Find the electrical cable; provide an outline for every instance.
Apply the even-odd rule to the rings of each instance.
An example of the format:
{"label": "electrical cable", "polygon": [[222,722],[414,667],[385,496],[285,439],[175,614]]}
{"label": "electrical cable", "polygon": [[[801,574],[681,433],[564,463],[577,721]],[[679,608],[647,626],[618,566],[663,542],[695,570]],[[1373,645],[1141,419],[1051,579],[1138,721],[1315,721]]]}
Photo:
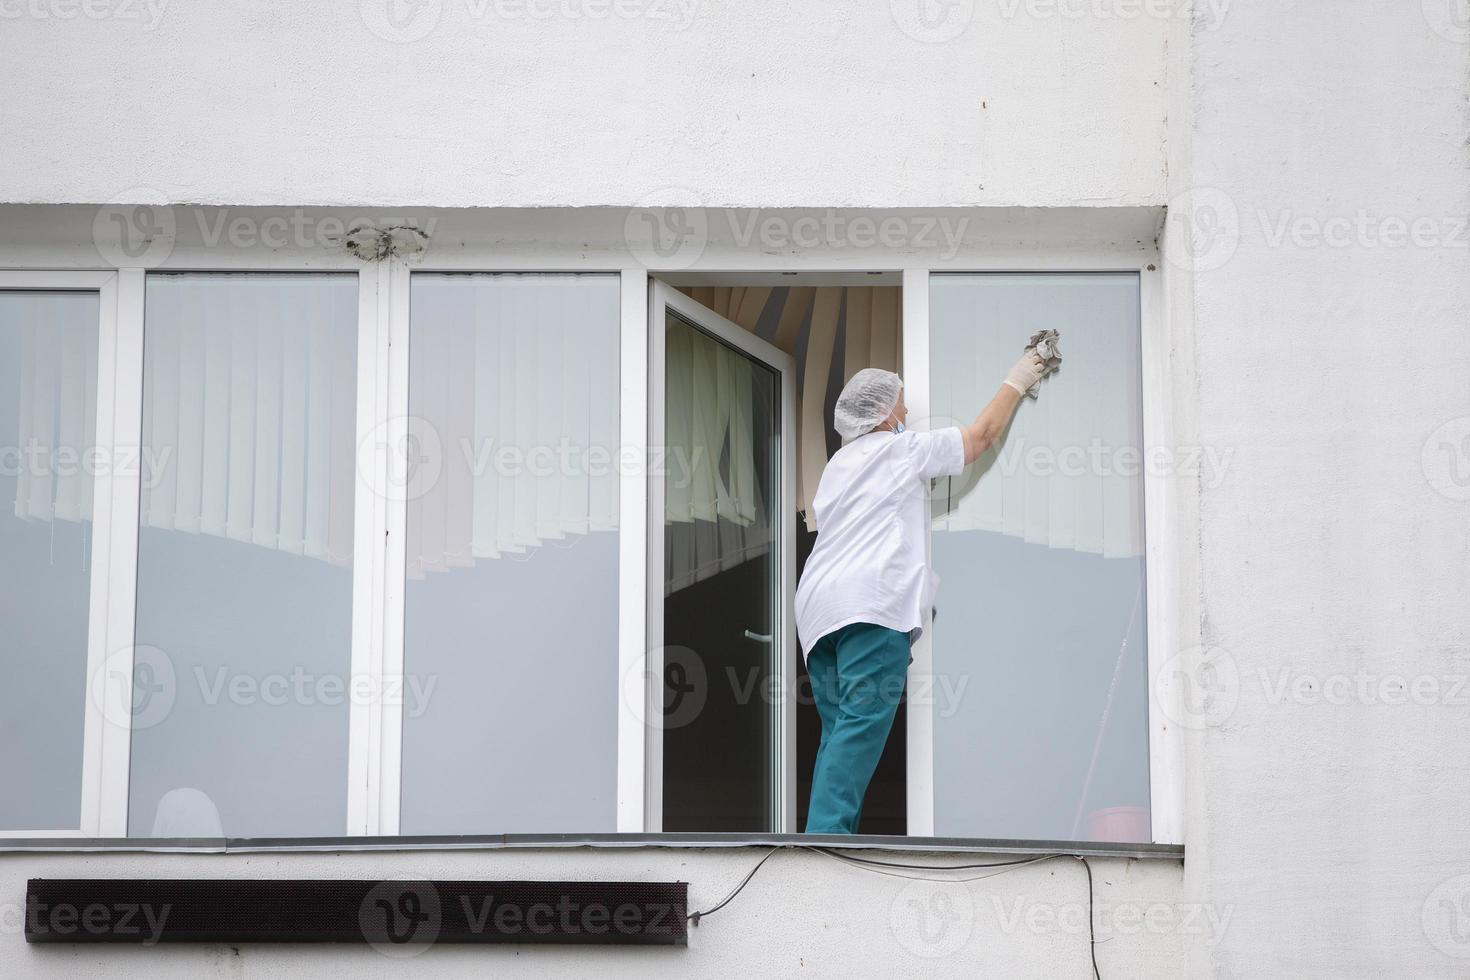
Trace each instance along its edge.
{"label": "electrical cable", "polygon": [[697,927],[702,917],[712,914],[720,910],[739,894],[765,863],[781,848],[777,846],[772,848],[750,871],[734,889],[722,900],[710,909],[690,913],[687,917],[692,924]]}
{"label": "electrical cable", "polygon": [[[796,849],[813,851],[873,873],[913,880],[962,883],[975,881],[1008,873],[1021,867],[1064,857],[1072,857],[1082,862],[1086,873],[1088,888],[1087,916],[1091,970],[1094,980],[1102,980],[1097,961],[1094,916],[1094,881],[1089,861],[1085,855],[1065,853],[1046,854],[1036,857],[1009,861],[947,865],[933,865],[883,861],[844,854],[827,847],[792,845]],[[691,924],[697,927],[701,919],[725,907],[745,888],[764,864],[782,847],[776,846],[766,853],[722,900],[708,910],[691,912],[687,917]],[[903,874],[899,871],[961,871],[1002,867],[1006,870],[968,877],[937,877]]]}
{"label": "electrical cable", "polygon": [[[841,855],[828,848],[817,846],[809,846],[808,849],[840,857],[853,862],[878,866],[914,870],[969,870],[973,869],[1027,864],[1035,862],[1038,858],[1027,858],[1009,861],[952,865],[913,864],[882,861],[850,855]],[[1043,859],[1053,857],[1059,855],[1045,855]]]}
{"label": "electrical cable", "polygon": [[[902,878],[907,880],[964,883],[982,880],[1008,873],[1022,866],[1039,863],[1066,855],[1045,855],[1019,862],[1005,862],[992,865],[980,865],[976,867],[1000,867],[1004,869],[986,874],[974,875],[966,877],[938,877],[926,875],[904,874],[898,871],[884,870],[863,864],[855,865],[858,869],[890,877]],[[851,862],[851,857],[820,849],[813,849],[844,862]],[[924,870],[956,870],[956,867],[928,866]],[[867,862],[871,864],[883,864],[883,862]]]}
{"label": "electrical cable", "polygon": [[1087,874],[1088,888],[1088,909],[1089,949],[1094,980],[1101,980],[1096,957],[1096,943],[1094,927],[1094,897],[1093,878],[1089,861],[1085,855],[1076,855],[1083,864]]}

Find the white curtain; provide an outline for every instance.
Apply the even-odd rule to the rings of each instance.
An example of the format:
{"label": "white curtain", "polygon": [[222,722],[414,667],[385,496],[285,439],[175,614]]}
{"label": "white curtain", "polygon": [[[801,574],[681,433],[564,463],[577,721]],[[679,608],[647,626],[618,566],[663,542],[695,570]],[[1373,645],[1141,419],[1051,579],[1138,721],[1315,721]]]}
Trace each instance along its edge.
{"label": "white curtain", "polygon": [[17,445],[20,455],[14,506],[15,517],[28,521],[83,521],[92,519],[94,483],[90,460],[95,446],[96,376],[98,350],[97,301],[92,295],[19,291],[5,296],[7,319],[13,322],[21,337]]}
{"label": "white curtain", "polygon": [[1062,368],[1043,383],[1038,400],[1024,399],[1001,447],[986,453],[961,476],[939,482],[934,492],[935,530],[979,530],[997,532],[1036,544],[1117,558],[1134,557],[1143,553],[1142,486],[1140,476],[1139,332],[1135,281],[1131,276],[1051,276],[936,277],[931,303],[931,408],[937,424],[970,421],[984,407],[1034,331],[1053,326],[1061,330]]}
{"label": "white curtain", "polygon": [[771,525],[756,466],[754,402],[758,395],[752,361],[699,331],[679,324],[666,332],[665,587],[670,593],[770,551]]}
{"label": "white curtain", "polygon": [[143,434],[145,467],[139,516],[142,526],[217,536],[348,566],[352,561],[355,482],[357,288],[353,277],[229,275],[150,276],[146,296]]}
{"label": "white curtain", "polygon": [[557,275],[419,275],[412,279],[409,410],[427,429],[410,436],[435,442],[440,463],[437,478],[415,485],[408,506],[408,575],[414,578],[487,559],[526,557],[542,546],[570,546],[578,536],[618,527],[619,365],[620,302],[616,277]]}
{"label": "white curtain", "polygon": [[[413,276],[409,410],[432,431],[411,431],[405,455],[435,451],[439,471],[409,501],[407,573],[413,577],[502,556],[525,556],[542,545],[617,526],[618,284],[614,277],[555,275]],[[142,491],[144,526],[215,535],[346,565],[351,561],[355,465],[356,287],[309,275],[156,275],[148,279],[145,366],[144,443],[154,465]],[[668,466],[672,467],[666,510],[669,585],[678,588],[759,555],[769,547],[770,522],[755,473],[751,363],[701,334],[675,330],[668,349]],[[827,391],[864,366],[899,369],[901,328],[898,287],[707,288],[686,291],[717,312],[797,356],[799,449],[797,510],[806,512],[828,456]],[[68,324],[36,294],[23,391],[20,440],[70,440],[84,419],[89,448],[95,407],[80,394],[95,390],[96,334]],[[21,477],[15,511],[37,519],[90,517],[92,480]]]}

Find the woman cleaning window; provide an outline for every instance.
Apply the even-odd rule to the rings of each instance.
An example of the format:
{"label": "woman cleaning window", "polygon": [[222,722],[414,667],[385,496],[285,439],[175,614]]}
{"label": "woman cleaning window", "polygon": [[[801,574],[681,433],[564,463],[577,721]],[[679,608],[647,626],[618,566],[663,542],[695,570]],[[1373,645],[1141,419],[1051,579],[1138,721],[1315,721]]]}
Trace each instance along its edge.
{"label": "woman cleaning window", "polygon": [[821,739],[815,763],[806,833],[854,834],[866,791],[888,736],[905,683],[910,646],[921,630],[923,612],[931,606],[936,585],[926,554],[927,489],[929,479],[956,475],[997,441],[1008,426],[1023,393],[1035,386],[1055,363],[1030,349],[1008,374],[996,395],[971,424],[926,432],[907,432],[902,378],[892,372],[871,368],[858,371],[842,390],[834,409],[834,426],[847,442],[826,465],[811,507],[818,535],[795,596],[797,628],[821,721]]}

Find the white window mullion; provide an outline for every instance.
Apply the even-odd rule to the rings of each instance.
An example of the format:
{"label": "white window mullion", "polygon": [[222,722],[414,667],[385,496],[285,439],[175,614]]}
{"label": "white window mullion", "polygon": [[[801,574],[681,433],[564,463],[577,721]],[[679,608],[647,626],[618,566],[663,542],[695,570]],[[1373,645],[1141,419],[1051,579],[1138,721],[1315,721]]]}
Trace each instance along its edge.
{"label": "white window mullion", "polygon": [[[1177,562],[1171,559],[1168,545],[1178,539],[1169,522],[1174,510],[1175,478],[1143,467],[1147,628],[1147,673],[1151,682],[1148,717],[1149,731],[1151,836],[1154,843],[1184,844],[1184,797],[1186,772],[1181,731],[1168,719],[1182,717],[1179,704],[1162,704],[1159,699],[1177,694],[1179,685],[1161,683],[1160,674],[1177,645],[1172,599],[1177,593]],[[1167,322],[1164,316],[1162,274],[1151,264],[1140,271],[1140,300],[1143,444],[1146,456],[1159,446],[1175,447],[1168,401],[1172,377],[1168,362]]]}
{"label": "white window mullion", "polygon": [[[85,702],[80,831],[87,837],[102,836],[103,757],[105,729],[108,723],[103,710],[106,704],[105,672],[108,652],[106,632],[108,577],[100,571],[109,567],[111,548],[112,467],[98,469],[94,476],[94,491],[87,666],[88,689]],[[100,303],[96,413],[94,442],[98,458],[111,458],[113,442],[113,404],[115,400],[117,347],[117,278],[115,274],[100,292]]]}
{"label": "white window mullion", "polygon": [[[109,318],[107,298],[104,294],[99,352],[97,445],[100,459],[108,461],[95,489],[94,540],[102,543],[103,555],[94,546],[92,636],[89,644],[88,748],[95,752],[95,767],[84,761],[84,773],[95,772],[96,811],[84,810],[84,819],[95,812],[94,835],[102,837],[125,837],[128,833],[128,800],[131,735],[140,486],[143,469],[141,453],[142,425],[145,274],[142,269],[123,269],[117,274],[114,313]],[[103,597],[102,621],[98,623],[95,599],[100,578]]]}
{"label": "white window mullion", "polygon": [[357,402],[357,457],[356,466],[351,674],[353,696],[350,701],[349,744],[348,834],[373,835],[380,833],[381,727],[382,602],[387,524],[385,489],[388,485],[391,449],[387,423],[388,343],[388,276],[385,266],[373,264],[360,270]]}
{"label": "white window mullion", "polygon": [[[392,259],[382,263],[384,309],[383,332],[387,339],[385,417],[389,423],[388,481],[381,496],[386,518],[381,581],[379,717],[380,723],[376,796],[378,806],[376,834],[397,835],[400,831],[400,810],[404,669],[404,650],[407,493],[419,461],[408,456],[418,451],[413,421],[409,416],[409,384],[410,276],[408,266],[402,260]],[[381,691],[393,695],[385,703]]]}
{"label": "white window mullion", "polygon": [[[907,835],[912,836],[934,836],[934,722],[930,698],[913,698],[913,692],[934,691],[932,635],[930,612],[925,610],[923,635],[913,646],[908,685],[910,696],[906,713]],[[930,414],[929,358],[930,354],[929,288],[929,269],[905,269],[902,275],[902,369],[905,401],[910,418],[923,422]],[[929,522],[926,522],[926,559],[931,549]]]}
{"label": "white window mullion", "polygon": [[[649,504],[650,468],[623,464],[619,473],[619,624],[618,789],[616,826],[619,833],[638,833],[658,828],[649,822],[649,776],[660,772],[649,765],[650,726],[645,723],[662,702],[650,702],[648,635],[650,535]],[[648,275],[643,268],[621,272],[620,429],[621,459],[648,460],[649,435],[649,362]]]}
{"label": "white window mullion", "polygon": [[648,303],[650,289],[644,290],[647,379],[646,390],[647,415],[645,464],[642,479],[645,505],[644,666],[641,676],[644,682],[642,713],[644,721],[644,830],[652,834],[663,831],[663,720],[664,621],[663,616],[665,569],[664,537],[666,488],[663,476],[668,442],[665,423],[666,337],[663,323],[652,323]]}

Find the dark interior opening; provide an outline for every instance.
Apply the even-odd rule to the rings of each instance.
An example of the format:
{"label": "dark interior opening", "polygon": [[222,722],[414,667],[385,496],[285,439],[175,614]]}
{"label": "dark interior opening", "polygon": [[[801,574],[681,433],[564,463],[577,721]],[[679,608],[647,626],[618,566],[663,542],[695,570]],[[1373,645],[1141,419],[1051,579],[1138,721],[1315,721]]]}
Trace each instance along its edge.
{"label": "dark interior opening", "polygon": [[[907,833],[906,812],[906,691],[898,707],[892,729],[865,798],[858,829],[859,834],[903,835]],[[797,830],[805,833],[807,812],[810,799],[813,768],[820,739],[820,719],[811,696],[811,686],[803,663],[799,663],[797,718]],[[799,526],[797,542],[797,570],[803,569],[817,536]]]}
{"label": "dark interior opening", "polygon": [[[667,593],[664,605],[664,705],[663,827],[668,832],[769,832],[773,827],[771,712],[780,708],[765,702],[777,652],[752,640],[750,634],[772,634],[778,613],[769,604],[773,568],[765,560],[753,559]],[[865,798],[858,830],[861,834],[906,835],[906,692]],[[801,655],[796,655],[795,676],[783,689],[796,697],[795,753],[796,829],[804,832],[821,725]],[[823,373],[827,389],[818,393],[803,391],[810,310],[793,349],[798,402],[813,396],[822,399],[828,459],[841,448],[841,439],[830,425],[834,404],[846,379],[848,302],[843,295],[832,357],[835,368]],[[779,416],[780,393],[759,384],[765,372],[756,371],[754,399],[756,433],[775,432]],[[787,289],[777,289],[758,320],[745,327],[766,341],[774,340]],[[768,445],[757,439],[757,463],[768,500],[782,499],[790,489],[773,483],[777,470]],[[796,524],[797,581],[817,538],[795,512],[782,515]],[[699,328],[675,318],[669,329]],[[782,439],[797,439],[796,432],[785,432]]]}

